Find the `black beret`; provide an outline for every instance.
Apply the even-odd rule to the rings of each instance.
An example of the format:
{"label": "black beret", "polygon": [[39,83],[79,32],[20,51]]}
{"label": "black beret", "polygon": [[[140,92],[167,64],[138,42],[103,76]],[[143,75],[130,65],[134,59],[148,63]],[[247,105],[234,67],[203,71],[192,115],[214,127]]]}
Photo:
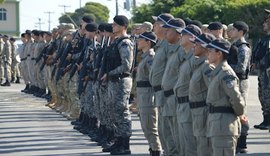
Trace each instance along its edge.
{"label": "black beret", "polygon": [[192,24],[197,25],[200,29],[202,27],[202,23],[198,20],[192,20],[190,24]]}
{"label": "black beret", "polygon": [[174,18],[176,19],[172,19],[168,21],[168,22],[163,25],[164,28],[168,28],[181,29],[182,27],[182,30],[185,26],[185,22],[180,18]]}
{"label": "black beret", "polygon": [[205,47],[211,42],[215,40],[217,38],[215,36],[209,33],[206,33],[202,34],[196,37],[194,41],[195,44],[195,42],[200,44],[204,47]]}
{"label": "black beret", "polygon": [[121,26],[128,26],[129,21],[127,17],[123,15],[118,15],[113,18],[113,19],[115,23]]}
{"label": "black beret", "polygon": [[108,32],[113,33],[113,31],[112,24],[110,23],[108,24],[106,24],[104,28],[105,31]]}
{"label": "black beret", "polygon": [[31,30],[26,30],[25,33],[29,35],[31,35],[32,31],[31,33]]}
{"label": "black beret", "polygon": [[32,30],[32,34],[36,36],[39,36],[40,32],[37,30]]}
{"label": "black beret", "polygon": [[52,33],[48,31],[43,32],[49,36],[52,36]]}
{"label": "black beret", "polygon": [[223,29],[223,27],[222,23],[218,22],[213,22],[209,24],[208,29],[211,30],[219,30]]}
{"label": "black beret", "polygon": [[21,36],[22,37],[24,38],[26,33],[22,33]]}
{"label": "black beret", "polygon": [[7,35],[3,35],[3,37],[9,39],[9,36]]}
{"label": "black beret", "polygon": [[189,18],[185,18],[184,20],[186,25],[188,25],[192,23],[192,20]]}
{"label": "black beret", "polygon": [[94,32],[97,31],[97,27],[98,29],[97,24],[93,23],[88,23],[85,27],[86,31],[90,32]]}
{"label": "black beret", "polygon": [[229,54],[229,51],[231,47],[231,43],[227,41],[224,39],[217,39],[213,41],[206,46],[208,48],[212,48],[227,54]]}
{"label": "black beret", "polygon": [[104,32],[104,31],[106,24],[107,23],[101,23],[100,25],[99,23],[98,29],[99,31]]}
{"label": "black beret", "polygon": [[15,41],[15,38],[12,37],[8,40],[12,41]]}
{"label": "black beret", "polygon": [[173,15],[172,15],[168,13],[163,13],[158,16],[152,16],[152,18],[156,21],[161,21],[165,23],[174,18]]}
{"label": "black beret", "polygon": [[235,27],[239,32],[241,30],[245,32],[248,32],[249,28],[249,27],[245,22],[241,21],[237,21],[233,23],[233,27]]}
{"label": "black beret", "polygon": [[156,43],[157,37],[155,34],[156,33],[150,32],[145,32],[141,34],[140,33],[139,38],[141,38],[145,39],[154,43]]}
{"label": "black beret", "polygon": [[94,20],[89,16],[84,16],[83,15],[82,20],[87,23],[92,23]]}
{"label": "black beret", "polygon": [[198,36],[202,34],[200,33],[202,33],[200,28],[198,26],[191,24],[187,26],[181,31],[178,29],[177,30],[179,33],[193,35],[194,36]]}

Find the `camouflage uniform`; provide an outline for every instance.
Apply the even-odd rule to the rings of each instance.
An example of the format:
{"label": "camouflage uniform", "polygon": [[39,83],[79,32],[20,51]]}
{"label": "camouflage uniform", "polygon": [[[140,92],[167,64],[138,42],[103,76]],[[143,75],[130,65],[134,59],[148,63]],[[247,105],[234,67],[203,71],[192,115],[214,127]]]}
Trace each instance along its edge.
{"label": "camouflage uniform", "polygon": [[4,75],[6,79],[6,80],[10,82],[11,78],[11,72],[12,58],[11,45],[9,41],[7,40],[4,44],[2,55],[2,60],[5,57],[6,62],[3,62],[4,70]]}
{"label": "camouflage uniform", "polygon": [[[41,89],[46,89],[45,80],[44,81],[45,76],[45,72],[44,70],[40,71],[40,67],[42,63],[41,61],[40,61],[36,63],[36,61],[34,61],[35,71],[35,76],[37,83],[37,87],[39,87]],[[37,58],[40,54],[44,48],[45,46],[45,41],[39,41],[36,46],[34,52],[34,58]]]}
{"label": "camouflage uniform", "polygon": [[3,80],[4,78],[4,69],[2,56],[3,52],[4,43],[0,37],[0,80]]}
{"label": "camouflage uniform", "polygon": [[14,44],[11,44],[11,48],[12,62],[11,68],[12,74],[13,76],[18,78],[19,77],[20,77],[19,62],[16,60],[17,52],[18,47],[16,43],[12,43]]}
{"label": "camouflage uniform", "polygon": [[213,155],[235,156],[237,139],[239,135],[240,131],[240,122],[238,116],[242,115],[244,112],[245,103],[243,99],[239,90],[239,81],[236,75],[232,69],[228,64],[227,61],[223,61],[215,68],[211,74],[211,82],[208,88],[206,103],[210,105],[208,119],[207,123],[208,137],[210,137],[213,151]]}
{"label": "camouflage uniform", "polygon": [[194,136],[196,137],[197,149],[197,155],[200,156],[208,156],[212,155],[211,152],[211,148],[209,145],[209,140],[206,136],[206,131],[207,129],[206,124],[208,113],[208,108],[206,104],[207,89],[210,82],[210,74],[214,67],[209,65],[206,61],[207,57],[203,57],[199,58],[195,58],[195,64],[198,66],[194,69],[189,85],[189,100],[191,111],[193,130]]}

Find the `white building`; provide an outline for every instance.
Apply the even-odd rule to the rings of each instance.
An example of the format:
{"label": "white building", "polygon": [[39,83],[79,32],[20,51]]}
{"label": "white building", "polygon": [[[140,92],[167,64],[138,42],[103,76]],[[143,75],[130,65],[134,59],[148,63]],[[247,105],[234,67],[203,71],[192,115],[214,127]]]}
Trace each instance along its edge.
{"label": "white building", "polygon": [[0,5],[0,33],[3,34],[11,35],[15,36],[19,36],[20,34],[20,20],[19,11],[20,13],[19,6],[19,1],[15,0],[6,0],[1,4]]}

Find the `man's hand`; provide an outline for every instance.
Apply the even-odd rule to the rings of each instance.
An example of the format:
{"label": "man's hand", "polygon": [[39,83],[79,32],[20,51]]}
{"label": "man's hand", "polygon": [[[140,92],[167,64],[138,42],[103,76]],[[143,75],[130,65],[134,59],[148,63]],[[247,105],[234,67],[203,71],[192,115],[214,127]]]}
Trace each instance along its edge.
{"label": "man's hand", "polygon": [[240,117],[240,121],[243,125],[244,124],[248,122],[248,120],[247,116],[243,115],[241,115]]}
{"label": "man's hand", "polygon": [[102,81],[105,82],[107,81],[107,74],[104,74],[101,78]]}

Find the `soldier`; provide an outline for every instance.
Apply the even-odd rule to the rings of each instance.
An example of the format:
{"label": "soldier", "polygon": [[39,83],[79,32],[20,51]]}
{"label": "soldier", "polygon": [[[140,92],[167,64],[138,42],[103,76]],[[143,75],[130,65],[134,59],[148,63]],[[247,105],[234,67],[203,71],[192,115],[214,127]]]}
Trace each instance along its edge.
{"label": "soldier", "polygon": [[209,105],[209,113],[207,122],[208,132],[208,136],[211,140],[211,144],[213,152],[213,156],[236,156],[236,149],[237,139],[240,133],[240,123],[239,116],[243,115],[244,111],[245,103],[241,95],[239,87],[239,80],[236,75],[232,68],[228,65],[227,60],[229,54],[229,50],[231,46],[229,42],[223,39],[216,39],[206,46],[209,50],[208,59],[210,64],[214,65],[215,67],[211,74],[211,81],[208,88],[206,103]]}
{"label": "soldier", "polygon": [[177,81],[173,89],[177,99],[176,113],[177,115],[177,122],[179,134],[180,141],[180,145],[184,153],[184,155],[188,155],[192,156],[197,155],[197,151],[195,147],[196,147],[196,139],[194,136],[192,126],[192,122],[191,113],[189,105],[189,83],[195,66],[193,62],[194,62],[194,56],[193,54],[194,50],[194,46],[192,42],[189,40],[194,40],[196,36],[200,35],[201,31],[199,27],[195,25],[191,24],[187,26],[186,27],[186,28],[182,30],[178,30],[182,35],[181,37],[180,44],[182,47],[184,52],[183,56],[183,60],[184,60],[178,69],[178,76]]}
{"label": "soldier", "polygon": [[216,38],[221,38],[222,40],[223,36],[223,27],[222,23],[218,22],[214,22],[210,23],[208,27],[209,33],[213,34]]}
{"label": "soldier", "polygon": [[113,48],[108,54],[107,71],[101,79],[103,81],[107,79],[109,80],[108,85],[108,89],[109,95],[115,108],[112,115],[115,119],[115,134],[116,140],[111,149],[111,155],[127,154],[131,154],[129,142],[131,135],[131,122],[130,113],[128,107],[128,101],[131,90],[132,84],[131,71],[133,60],[133,51],[134,45],[132,41],[128,38],[127,33],[128,21],[127,17],[122,15],[114,16],[114,22],[112,26],[113,28],[113,33],[117,36],[113,43]]}
{"label": "soldier", "polygon": [[177,152],[176,146],[174,144],[173,138],[171,132],[167,131],[168,123],[163,120],[162,111],[162,109],[165,103],[165,98],[164,93],[161,87],[162,79],[165,69],[167,61],[169,54],[167,57],[167,49],[168,43],[166,39],[165,40],[166,34],[166,28],[161,27],[167,22],[174,17],[170,14],[166,13],[162,14],[158,15],[160,16],[153,16],[151,17],[155,20],[154,27],[154,32],[157,36],[158,40],[157,43],[154,48],[156,53],[155,57],[153,61],[152,67],[150,70],[149,77],[150,77],[149,81],[153,88],[155,93],[155,105],[157,106],[158,110],[158,130],[159,136],[163,150],[164,150],[165,155],[169,155],[169,153],[173,153]]}
{"label": "soldier", "polygon": [[206,33],[195,38],[194,43],[194,54],[195,58],[194,63],[196,66],[191,77],[189,85],[189,104],[191,111],[192,121],[192,125],[194,136],[196,137],[197,153],[198,156],[211,156],[211,148],[209,145],[209,140],[207,137],[206,131],[207,129],[206,124],[208,113],[208,108],[206,102],[207,89],[210,82],[209,76],[214,67],[209,65],[207,60],[207,56],[208,52],[206,47],[208,43],[214,40],[215,38],[212,34]]}
{"label": "soldier", "polygon": [[265,11],[269,14],[268,15],[264,21],[263,24],[263,31],[265,31],[266,35],[266,36],[261,39],[257,44],[257,46],[255,46],[253,57],[254,68],[256,68],[258,72],[258,82],[259,80],[258,89],[259,99],[262,107],[263,115],[263,122],[257,125],[254,125],[254,128],[263,130],[268,129],[270,128],[270,93],[269,95],[270,90],[270,86],[269,82],[270,78],[270,50],[270,11],[266,9]]}
{"label": "soldier", "polygon": [[158,135],[157,126],[157,109],[155,105],[154,107],[154,92],[152,87],[149,81],[149,72],[153,61],[154,55],[155,54],[153,48],[156,42],[156,35],[152,32],[145,32],[139,35],[139,39],[137,41],[139,50],[142,50],[143,54],[141,55],[142,59],[138,66],[137,71],[136,81],[137,85],[136,86],[138,107],[140,115],[140,118],[142,129],[150,147],[150,155],[153,156],[160,156],[161,147]]}
{"label": "soldier", "polygon": [[249,82],[248,77],[250,68],[251,52],[249,45],[245,39],[244,37],[248,32],[249,28],[247,24],[245,22],[241,21],[237,21],[233,23],[233,27],[231,31],[230,37],[233,41],[233,42],[232,46],[236,49],[236,54],[235,58],[228,58],[228,62],[236,74],[239,80],[240,90],[240,92],[244,99],[245,103],[245,110],[244,115],[240,116],[243,118],[240,118],[241,122],[241,134],[238,140],[237,145],[237,154],[238,152],[242,153],[246,153],[247,151],[246,141],[248,133],[249,126],[246,115],[247,115],[247,99],[249,87]]}
{"label": "soldier", "polygon": [[20,52],[21,50],[20,55],[21,61],[20,65],[22,76],[24,80],[24,82],[26,86],[23,90],[20,91],[22,92],[28,92],[28,91],[30,88],[29,82],[27,78],[28,78],[28,74],[27,61],[27,54],[25,49],[26,47],[27,42],[26,33],[22,33],[21,36],[22,46],[19,47]]}
{"label": "soldier", "polygon": [[183,148],[181,148],[177,124],[176,111],[177,101],[176,103],[176,98],[173,92],[173,88],[176,83],[178,74],[178,70],[180,65],[183,61],[183,50],[179,43],[181,37],[180,33],[178,33],[177,29],[182,29],[185,27],[185,23],[182,19],[178,18],[177,18],[169,20],[165,25],[164,23],[163,27],[167,29],[165,38],[168,42],[169,43],[167,49],[166,54],[167,52],[167,61],[165,70],[163,75],[162,80],[161,86],[164,91],[165,101],[164,107],[162,109],[162,114],[164,122],[168,125],[167,129],[166,129],[168,136],[165,137],[169,138],[167,137],[172,137],[173,141],[172,142],[168,142],[167,146],[171,149],[176,149],[173,151],[169,151],[168,155],[183,155]]}
{"label": "soldier", "polygon": [[0,83],[1,85],[4,79],[4,70],[2,56],[4,43],[2,39],[3,35],[1,33],[0,36]]}
{"label": "soldier", "polygon": [[[12,75],[11,82],[20,83],[20,75],[19,64],[20,62],[17,50],[18,48],[18,46],[17,46],[15,38],[11,37],[13,38],[10,38],[11,47],[12,55],[12,66],[11,64]],[[16,80],[15,82],[15,78],[16,76]]]}
{"label": "soldier", "polygon": [[4,35],[3,38],[4,45],[2,54],[1,58],[2,56],[4,71],[4,76],[6,80],[3,84],[0,85],[2,86],[10,86],[11,84],[10,85],[11,77],[11,68],[12,62],[11,49],[11,45],[9,41],[9,37],[6,35]]}

